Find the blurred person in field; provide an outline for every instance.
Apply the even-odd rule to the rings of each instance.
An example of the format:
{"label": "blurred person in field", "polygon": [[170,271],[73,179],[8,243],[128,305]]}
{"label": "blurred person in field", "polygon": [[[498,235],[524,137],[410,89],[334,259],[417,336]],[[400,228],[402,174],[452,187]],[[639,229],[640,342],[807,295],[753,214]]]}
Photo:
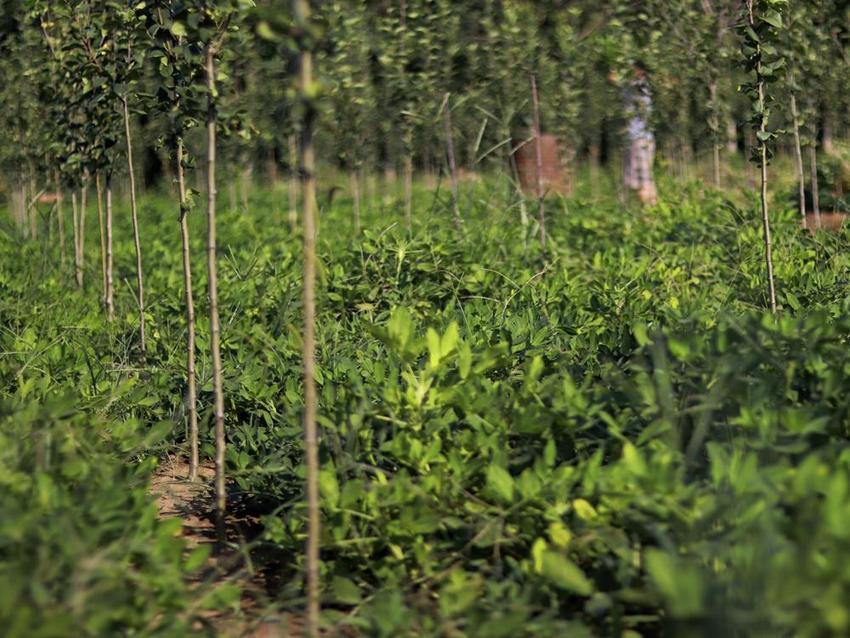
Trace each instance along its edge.
{"label": "blurred person in field", "polygon": [[635,192],[640,202],[645,205],[654,205],[657,201],[657,191],[653,171],[656,146],[654,134],[650,125],[652,110],[652,97],[645,66],[639,62],[635,62],[631,67],[629,76],[619,83],[613,73],[609,75],[609,81],[621,85],[624,112],[626,117],[626,136],[629,146],[624,158],[624,183],[627,188]]}

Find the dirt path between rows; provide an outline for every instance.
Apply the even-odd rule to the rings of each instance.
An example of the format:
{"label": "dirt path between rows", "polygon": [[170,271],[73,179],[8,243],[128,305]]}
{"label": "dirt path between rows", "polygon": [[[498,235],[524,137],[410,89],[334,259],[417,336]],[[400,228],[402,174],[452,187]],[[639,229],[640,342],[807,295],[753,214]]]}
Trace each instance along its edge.
{"label": "dirt path between rows", "polygon": [[[179,518],[182,522],[182,535],[190,549],[202,545],[209,545],[212,553],[197,576],[193,577],[192,585],[199,590],[227,583],[237,584],[242,591],[239,611],[203,612],[203,623],[211,627],[215,634],[224,638],[301,638],[304,634],[301,618],[291,613],[276,611],[268,595],[274,568],[273,564],[259,565],[245,548],[249,539],[257,533],[259,522],[254,516],[236,514],[228,517],[227,524],[228,548],[216,555],[212,551],[215,541],[212,484],[215,469],[211,463],[204,464],[199,470],[200,480],[196,483],[188,482],[188,464],[184,459],[172,457],[162,460],[152,479],[152,492],[155,497],[160,519]],[[203,626],[197,628],[201,634]]]}

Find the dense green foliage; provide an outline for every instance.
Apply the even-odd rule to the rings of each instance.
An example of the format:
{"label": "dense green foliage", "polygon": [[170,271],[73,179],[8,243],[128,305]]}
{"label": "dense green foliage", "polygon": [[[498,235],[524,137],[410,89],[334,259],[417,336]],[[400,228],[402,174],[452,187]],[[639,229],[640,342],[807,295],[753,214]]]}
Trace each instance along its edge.
{"label": "dense green foliage", "polygon": [[[319,601],[330,634],[385,637],[710,636],[850,636],[850,376],[847,230],[842,229],[850,191],[846,117],[850,109],[850,2],[844,0],[433,0],[6,0],[0,3],[0,468],[0,635],[17,637],[229,635],[231,619],[289,612],[318,638]],[[214,519],[216,558],[180,521],[168,520],[152,491],[161,458],[189,458],[193,512]],[[199,458],[215,465],[214,500],[196,480]]]}
{"label": "dense green foliage", "polygon": [[[652,125],[668,162],[683,162],[721,146],[755,147],[745,125],[751,114],[737,87],[749,80],[740,51],[743,0],[610,0],[601,4],[582,0],[401,0],[339,1],[318,3],[309,41],[317,54],[321,109],[316,138],[319,157],[340,167],[399,171],[409,155],[419,170],[439,170],[444,164],[444,141],[438,113],[446,94],[451,92],[458,161],[467,168],[503,166],[506,148],[527,138],[531,120],[528,74],[533,71],[539,79],[542,129],[560,136],[567,165],[580,158],[615,160],[621,151],[623,110],[618,90],[605,80],[610,74],[622,78],[636,60],[648,67],[654,99]],[[189,128],[198,112],[190,87],[199,82],[200,48],[228,13],[219,77],[221,124],[240,132],[224,143],[223,155],[238,171],[292,169],[287,140],[299,124],[292,83],[298,35],[285,0],[179,1],[6,0],[0,8],[0,91],[9,107],[0,117],[0,162],[9,186],[34,174],[50,175],[59,161],[69,183],[78,184],[82,167],[111,167],[116,149],[116,123],[109,118],[116,99],[126,96],[141,116],[138,134],[146,148],[145,173],[150,180],[170,173],[174,158],[169,138]],[[798,90],[805,125],[826,143],[842,133],[850,100],[847,92],[850,39],[848,0],[756,2],[759,22],[764,14],[778,25],[768,58],[789,59],[790,78],[777,66],[773,126],[790,128],[789,91]],[[200,155],[201,135],[188,135],[190,146]],[[75,125],[57,128],[53,123],[67,120]],[[152,117],[159,107],[170,119]]]}
{"label": "dense green foliage", "polygon": [[202,609],[231,607],[238,593],[233,587],[198,584],[191,592],[186,578],[196,572],[210,552],[206,546],[187,553],[179,520],[160,521],[149,492],[148,480],[158,462],[155,456],[174,427],[172,421],[151,422],[151,407],[161,402],[135,373],[124,372],[125,361],[115,348],[112,335],[104,331],[96,297],[67,300],[67,288],[55,277],[42,277],[43,257],[34,246],[23,249],[2,229],[0,284],[0,499],[0,620],[3,636],[51,638],[70,636],[185,636]]}
{"label": "dense green foliage", "polygon": [[[809,237],[797,230],[790,210],[777,219],[776,265],[781,316],[765,317],[760,245],[754,211],[694,187],[677,190],[649,214],[575,200],[551,205],[552,244],[545,260],[493,198],[493,184],[465,190],[466,235],[449,232],[448,211],[441,203],[426,217],[429,193],[417,192],[423,214],[409,237],[376,206],[366,213],[364,238],[351,241],[349,200],[342,200],[322,216],[318,331],[326,620],[354,625],[374,636],[748,635],[845,635],[848,629],[848,400],[847,256],[844,235]],[[3,230],[0,267],[3,401],[0,551],[3,587],[0,622],[15,635],[67,635],[68,622],[95,636],[108,627],[172,636],[195,603],[181,581],[180,547],[169,524],[156,523],[145,493],[153,445],[164,436],[183,442],[181,268],[171,200],[150,196],[141,207],[151,264],[148,369],[138,371],[128,359],[137,330],[131,290],[119,288],[116,323],[103,322],[95,289],[69,296],[55,266],[58,255],[47,243],[22,250],[9,229]],[[265,505],[263,543],[283,553],[280,604],[298,606],[303,535],[300,412],[300,271],[296,240],[283,227],[271,193],[264,193],[248,215],[231,212],[221,221],[221,294],[229,469],[235,488]],[[199,358],[202,430],[207,456],[211,453],[209,362]],[[116,253],[118,281],[133,274],[126,215],[121,212]],[[207,326],[199,324],[199,352],[206,352]]]}

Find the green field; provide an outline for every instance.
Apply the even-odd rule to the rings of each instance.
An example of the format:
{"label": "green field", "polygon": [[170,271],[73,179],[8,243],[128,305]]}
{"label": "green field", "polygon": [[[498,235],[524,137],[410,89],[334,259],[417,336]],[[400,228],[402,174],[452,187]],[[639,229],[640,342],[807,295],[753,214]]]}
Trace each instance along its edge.
{"label": "green field", "polygon": [[[809,235],[799,229],[795,212],[776,209],[774,233],[780,314],[765,314],[763,255],[756,204],[736,204],[696,185],[665,184],[662,203],[651,209],[623,208],[612,198],[548,199],[550,245],[543,255],[532,224],[524,229],[496,179],[463,187],[463,231],[454,231],[446,198],[417,187],[413,230],[407,233],[394,198],[365,204],[363,236],[351,233],[351,201],[342,193],[320,214],[317,343],[321,456],[323,623],[363,636],[842,636],[850,632],[850,520],[848,252],[845,233]],[[54,238],[21,243],[8,224],[0,234],[0,620],[4,636],[181,636],[194,631],[225,635],[218,625],[198,623],[210,607],[239,618],[240,586],[265,571],[262,605],[268,615],[302,610],[303,506],[300,239],[285,223],[283,190],[252,192],[249,212],[220,210],[218,251],[229,493],[254,530],[250,538],[231,536],[251,567],[232,580],[201,573],[208,545],[187,552],[177,522],[158,520],[148,481],[159,465],[185,450],[184,321],[179,231],[171,194],[150,192],[140,203],[148,298],[148,354],[140,366],[133,281],[132,238],[125,202],[116,207],[117,320],[103,321],[96,227],[88,248],[85,294],[73,293],[70,267],[62,276]],[[206,283],[199,265],[196,278],[202,459],[213,456]],[[203,252],[203,219],[191,217],[195,255]]]}

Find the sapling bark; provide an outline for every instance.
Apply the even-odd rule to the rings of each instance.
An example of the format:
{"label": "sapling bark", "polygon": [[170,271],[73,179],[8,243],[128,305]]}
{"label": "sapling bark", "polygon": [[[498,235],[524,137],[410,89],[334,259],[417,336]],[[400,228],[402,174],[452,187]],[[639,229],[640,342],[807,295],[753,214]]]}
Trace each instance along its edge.
{"label": "sapling bark", "polygon": [[[315,160],[313,142],[313,126],[316,115],[316,106],[312,94],[313,72],[313,53],[301,44],[298,84],[299,97],[303,105],[303,116],[301,154],[301,168],[304,192],[303,203],[303,288],[304,322],[303,340],[304,410],[303,420],[307,478],[306,484],[308,518],[306,554],[307,570],[307,633],[310,638],[319,638],[320,596],[319,566],[320,548],[319,469],[316,384],[315,377],[315,282],[316,275],[315,182]],[[310,8],[307,0],[291,0],[293,17],[297,25],[306,25],[310,15]]]}
{"label": "sapling bark", "polygon": [[83,179],[81,191],[78,229],[79,227],[79,245],[78,249],[79,255],[79,259],[77,275],[78,279],[78,285],[81,289],[84,285],[85,248],[85,226],[87,207],[88,181],[88,174],[86,174]]}
{"label": "sapling bark", "polygon": [[525,199],[525,195],[522,189],[521,180],[516,159],[516,147],[508,152],[512,178],[512,183],[518,197],[520,212],[520,221],[523,229],[524,243],[527,243],[527,235],[526,230],[529,223],[528,213]]}
{"label": "sapling bark", "polygon": [[377,190],[378,180],[374,172],[367,173],[365,178],[366,188],[367,208],[373,209],[379,206]]}
{"label": "sapling bark", "polygon": [[[763,234],[770,309],[775,313],[777,309],[772,254],[772,246],[768,204],[768,151],[767,142],[770,137],[767,129],[768,119],[766,103],[764,67],[762,41],[754,40],[751,44],[754,50],[753,54],[755,78],[755,111],[758,124],[756,139],[757,143],[758,161],[760,168],[760,197],[763,227]],[[747,9],[747,21],[751,32],[755,33],[756,25],[754,10],[754,0],[745,0]]]}
{"label": "sapling bark", "polygon": [[349,177],[353,206],[353,217],[354,231],[356,235],[359,235],[361,231],[361,204],[360,181],[359,171],[355,168],[351,168],[349,171]]}
{"label": "sapling bark", "polygon": [[409,231],[412,227],[412,213],[413,169],[413,159],[411,151],[406,150],[403,158],[404,166],[404,213],[406,225]]}
{"label": "sapling bark", "polygon": [[298,186],[299,180],[297,168],[298,157],[297,156],[297,142],[294,134],[288,137],[289,165],[288,199],[289,203],[289,222],[291,230],[293,234],[297,231],[297,226],[298,210],[297,206],[298,194]]}
{"label": "sapling bark", "polygon": [[19,214],[24,234],[25,237],[29,238],[32,231],[28,205],[27,186],[26,181],[22,178],[20,185],[20,212]]}
{"label": "sapling bark", "polygon": [[15,187],[12,193],[12,211],[16,228],[25,238],[28,231],[26,224],[24,223],[25,207],[25,200],[24,187],[22,183],[18,183]]}
{"label": "sapling bark", "polygon": [[132,141],[130,126],[130,117],[127,96],[122,98],[126,148],[130,188],[130,197],[136,264],[137,296],[139,315],[140,351],[143,360],[146,355],[145,308],[142,256],[141,250],[136,191]]}
{"label": "sapling bark", "polygon": [[536,193],[538,201],[538,212],[540,231],[540,237],[541,245],[545,251],[546,243],[546,233],[544,191],[543,170],[539,100],[536,77],[532,72],[530,77],[531,85],[531,92],[533,112],[533,133],[535,141],[536,183]]}
{"label": "sapling bark", "polygon": [[833,138],[833,116],[831,110],[825,106],[822,117],[822,128],[821,132],[822,142],[822,149],[825,154],[830,156],[835,155],[835,148]]}
{"label": "sapling bark", "polygon": [[67,259],[66,252],[66,244],[64,218],[63,199],[63,194],[59,174],[57,170],[54,174],[54,181],[57,195],[56,206],[60,252],[60,271],[64,273]]}
{"label": "sapling bark", "polygon": [[30,235],[33,240],[38,240],[38,210],[37,203],[38,195],[36,191],[35,179],[32,175],[32,170],[30,171],[31,176],[29,182],[29,189],[30,193],[27,208],[28,217],[30,229]]}
{"label": "sapling bark", "polygon": [[460,228],[461,222],[461,218],[459,206],[459,198],[458,175],[454,144],[453,128],[452,124],[450,95],[447,95],[444,106],[443,113],[444,126],[446,139],[447,155],[450,175],[454,222],[456,227]]}
{"label": "sapling bark", "polygon": [[712,79],[709,84],[709,98],[711,107],[711,111],[709,119],[709,124],[712,134],[712,147],[713,179],[714,187],[719,190],[721,187],[721,166],[720,151],[719,128],[717,85],[717,81]]}
{"label": "sapling bark", "polygon": [[72,206],[72,220],[73,236],[74,258],[74,262],[75,280],[79,288],[81,285],[81,281],[79,259],[79,214],[78,199],[76,191],[72,190],[71,202]]}
{"label": "sapling bark", "polygon": [[821,229],[821,215],[819,199],[819,187],[817,169],[817,156],[816,141],[813,140],[809,147],[810,166],[811,178],[812,202],[812,206],[815,219],[815,227]]}
{"label": "sapling bark", "polygon": [[72,208],[74,239],[75,269],[75,277],[78,288],[83,288],[84,282],[84,251],[85,243],[84,239],[85,221],[86,197],[86,178],[84,178],[80,190],[79,207],[76,192],[72,192]]}
{"label": "sapling bark", "polygon": [[218,308],[216,246],[216,140],[217,126],[215,64],[215,50],[211,42],[205,48],[205,69],[208,97],[206,122],[207,134],[207,212],[208,223],[207,244],[207,262],[209,299],[210,341],[212,364],[214,399],[214,431],[216,451],[215,456],[215,507],[217,537],[220,545],[225,541],[226,492],[225,487],[225,453],[224,402],[221,355],[220,350],[220,325]]}
{"label": "sapling bark", "polygon": [[738,151],[738,130],[736,121],[733,115],[729,115],[726,120],[726,151],[731,155],[735,155]]}
{"label": "sapling bark", "polygon": [[113,265],[113,201],[112,174],[111,169],[107,173],[105,181],[105,203],[106,253],[106,292],[105,299],[108,321],[114,320],[114,288]]}
{"label": "sapling bark", "polygon": [[800,212],[804,226],[806,221],[805,181],[799,124],[799,115],[797,107],[796,94],[792,91],[790,97],[790,110],[792,118],[793,135],[797,177],[798,185],[798,192]]}
{"label": "sapling bark", "polygon": [[190,458],[189,481],[197,481],[199,460],[198,423],[197,418],[195,360],[195,314],[193,298],[192,278],[190,252],[190,239],[188,221],[188,205],[183,162],[184,154],[184,145],[181,138],[176,144],[176,163],[178,188],[180,208],[180,220],[184,281],[187,328],[187,342],[186,346],[187,364],[187,386],[186,407],[188,416],[190,447]]}
{"label": "sapling bark", "polygon": [[107,284],[106,263],[106,248],[103,199],[104,195],[103,183],[101,174],[97,172],[96,179],[97,209],[98,213],[99,232],[101,261],[102,279],[102,287],[103,293],[102,300],[105,310],[106,308]]}

